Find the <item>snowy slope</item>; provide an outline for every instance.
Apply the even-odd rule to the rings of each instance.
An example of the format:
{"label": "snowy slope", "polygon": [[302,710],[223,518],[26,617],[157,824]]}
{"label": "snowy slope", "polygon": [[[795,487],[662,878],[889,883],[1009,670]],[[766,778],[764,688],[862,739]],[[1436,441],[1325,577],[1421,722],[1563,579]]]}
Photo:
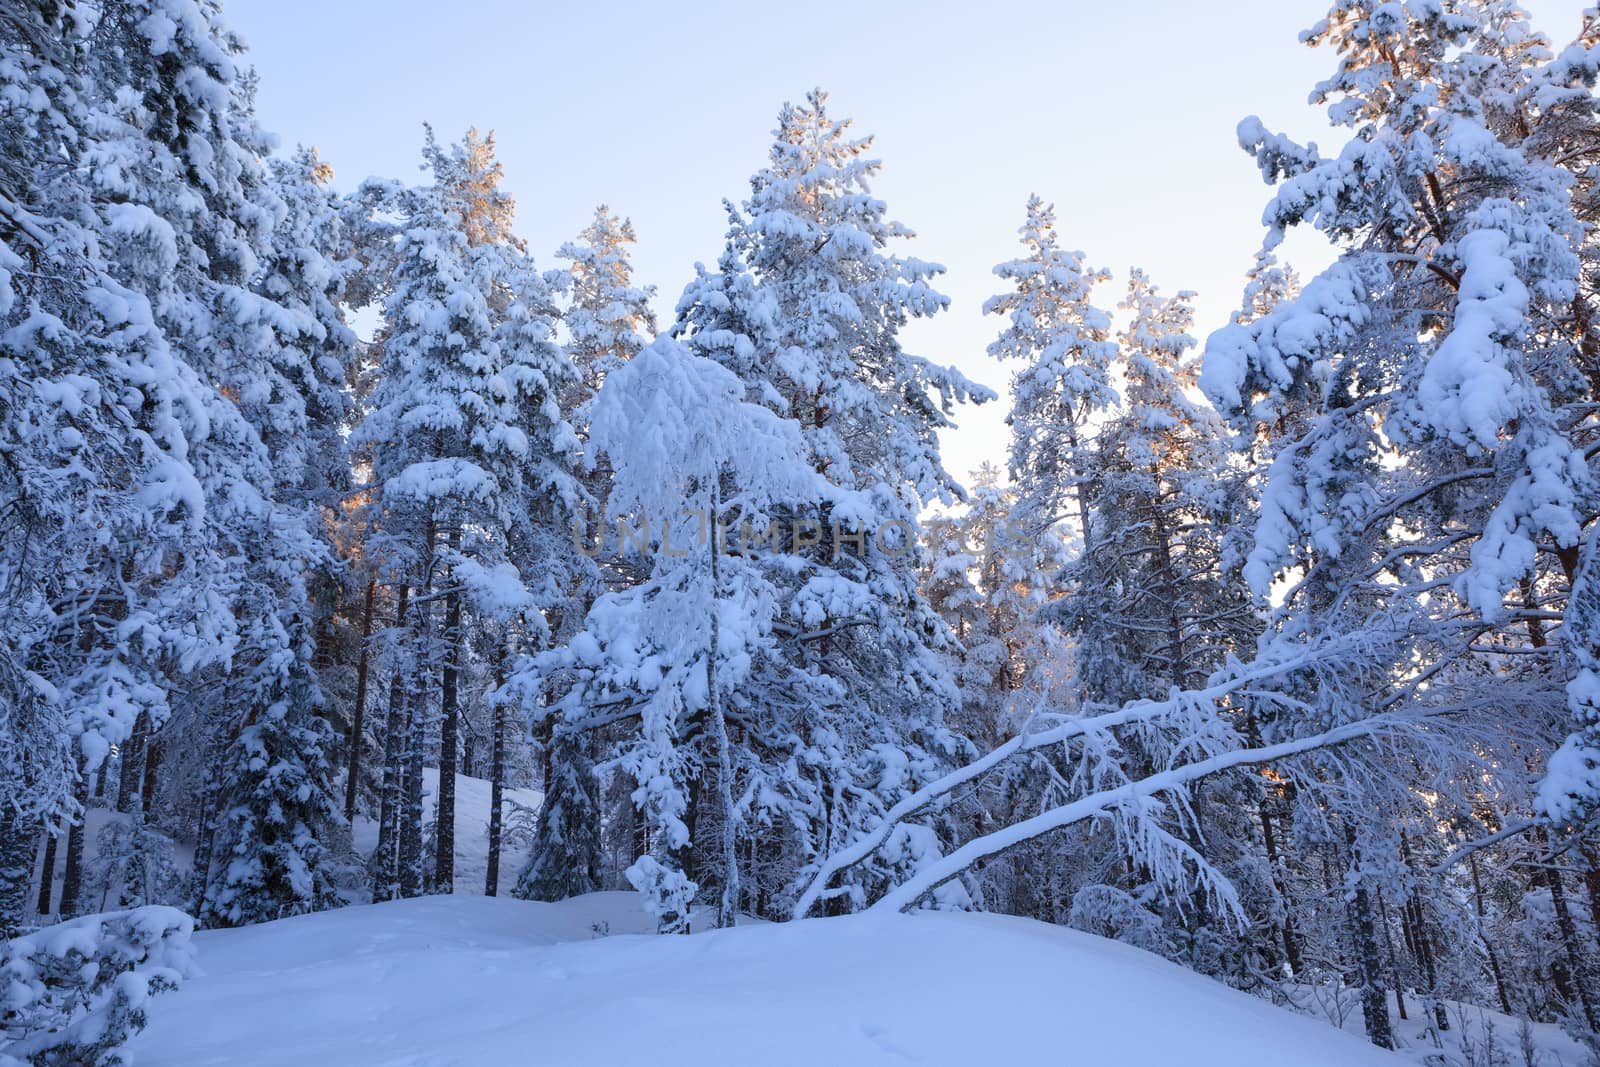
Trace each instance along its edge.
{"label": "snowy slope", "polygon": [[203,974],[152,1005],[150,1027],[132,1044],[138,1067],[441,1065],[809,1065],[1066,1063],[1202,1067],[1281,1062],[1289,1049],[1296,1067],[1381,1067],[1402,1062],[1324,1024],[1280,1010],[1126,946],[1026,920],[978,915],[861,916],[749,927],[680,937],[632,935],[647,923],[633,894],[604,892],[553,905],[458,895],[362,906],[197,937]]}

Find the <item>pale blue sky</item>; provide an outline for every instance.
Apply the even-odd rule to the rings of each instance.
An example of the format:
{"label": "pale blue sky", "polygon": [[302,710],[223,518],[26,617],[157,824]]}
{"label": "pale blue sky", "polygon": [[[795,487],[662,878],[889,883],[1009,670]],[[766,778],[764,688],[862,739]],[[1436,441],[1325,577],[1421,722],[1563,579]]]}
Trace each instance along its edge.
{"label": "pale blue sky", "polygon": [[[714,261],[725,226],[720,200],[744,196],[749,176],[763,164],[778,106],[819,84],[831,92],[831,109],[873,135],[885,168],[874,190],[919,237],[906,250],[944,264],[951,310],[907,333],[910,350],[951,364],[1002,393],[1002,401],[960,414],[962,427],[945,438],[946,465],[961,478],[985,458],[1004,465],[1004,391],[1009,372],[983,354],[1001,324],[979,310],[997,288],[991,266],[1013,255],[1026,197],[1033,191],[1056,204],[1064,240],[1116,274],[1104,292],[1107,307],[1119,300],[1129,266],[1143,266],[1165,289],[1197,289],[1200,339],[1232,310],[1260,236],[1259,217],[1268,193],[1233,135],[1239,118],[1258,113],[1269,127],[1332,145],[1341,139],[1305,101],[1313,84],[1333,70],[1333,55],[1299,45],[1296,35],[1326,10],[1317,0],[1006,3],[875,2],[735,3],[517,3],[510,0],[229,0],[226,17],[248,42],[260,77],[259,117],[286,144],[316,144],[346,190],[372,173],[416,180],[423,120],[449,140],[471,125],[496,132],[509,188],[518,199],[518,228],[543,266],[554,266],[553,249],[583,227],[599,201],[634,219],[638,281],[658,284],[663,325],[696,260]],[[1526,5],[1559,46],[1576,27],[1583,0],[1532,0]],[[1291,243],[1288,257],[1305,271],[1326,259],[1314,239]]]}

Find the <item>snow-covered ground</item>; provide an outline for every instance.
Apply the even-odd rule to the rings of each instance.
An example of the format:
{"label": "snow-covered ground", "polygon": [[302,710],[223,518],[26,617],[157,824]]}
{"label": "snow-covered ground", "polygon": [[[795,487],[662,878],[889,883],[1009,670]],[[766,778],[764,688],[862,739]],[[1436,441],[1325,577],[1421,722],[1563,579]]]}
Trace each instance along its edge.
{"label": "snow-covered ground", "polygon": [[1129,1067],[1214,1067],[1291,1062],[1298,1067],[1373,1067],[1400,1062],[1348,1034],[1221,986],[1137,949],[1033,921],[986,915],[853,916],[671,937],[640,933],[648,922],[633,893],[600,893],[552,905],[463,895],[353,907],[246,928],[197,934],[201,975],[152,1003],[149,1028],[132,1045],[138,1067],[309,1065],[441,1067],[445,1065],[806,1065],[1075,1063]]}
{"label": "snow-covered ground", "polygon": [[[1440,1031],[1428,1007],[1412,993],[1407,995],[1408,1020],[1398,1019],[1392,990],[1387,997],[1394,1034],[1399,1050],[1413,1061],[1435,1067],[1592,1067],[1594,1061],[1585,1047],[1554,1023],[1527,1023],[1528,1047],[1523,1046],[1522,1020],[1482,1006],[1451,1001],[1445,1001],[1448,1029]],[[1296,1005],[1304,1012],[1340,1025],[1347,1033],[1360,1037],[1365,1033],[1357,992],[1346,989],[1336,996],[1331,990],[1311,990],[1303,987],[1296,992]]]}
{"label": "snow-covered ground", "polygon": [[[1289,1047],[1296,1066],[1418,1063],[1457,1067],[1477,1063],[1524,1064],[1516,1020],[1472,1006],[1450,1005],[1451,1031],[1435,1033],[1420,1002],[1410,999],[1410,1021],[1394,1020],[1404,1059],[1380,1053],[1365,1042],[1355,993],[1300,988],[1297,1015],[1116,943],[1032,921],[985,915],[859,916],[669,938],[649,934],[651,922],[632,893],[599,893],[551,905],[506,899],[527,854],[509,845],[501,862],[500,899],[483,898],[490,787],[487,781],[457,776],[457,895],[360,906],[243,929],[197,934],[201,975],[152,1004],[150,1029],[134,1041],[138,1067],[275,1064],[427,1066],[483,1064],[596,1065],[963,1064],[1032,1062],[1203,1067],[1279,1061]],[[1553,1025],[1534,1025],[1535,1067],[1582,1067],[1585,1051]],[[536,789],[507,790],[506,814],[536,811],[542,797]],[[376,842],[376,824],[359,815],[352,830],[355,849],[365,857]],[[117,816],[97,808],[89,813],[88,856],[93,857],[100,832]],[[438,771],[425,770],[425,813],[432,819]],[[1491,1030],[1500,1060],[1482,1054]],[[178,863],[187,870],[191,850],[180,845]]]}

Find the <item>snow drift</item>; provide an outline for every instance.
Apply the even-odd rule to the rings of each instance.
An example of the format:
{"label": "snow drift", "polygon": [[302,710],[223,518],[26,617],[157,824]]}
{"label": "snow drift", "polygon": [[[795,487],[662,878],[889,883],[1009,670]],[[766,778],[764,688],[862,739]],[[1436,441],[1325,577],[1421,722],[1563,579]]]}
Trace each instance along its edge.
{"label": "snow drift", "polygon": [[149,1028],[131,1044],[139,1067],[185,1067],[302,1064],[359,1065],[809,1065],[1057,1063],[1221,1067],[1281,1061],[1288,1049],[1297,1067],[1391,1065],[1399,1060],[1322,1023],[1290,1014],[1127,946],[1028,920],[977,914],[862,915],[672,937],[642,934],[648,920],[634,894],[600,893],[550,905],[499,898],[433,897],[357,907],[196,936],[202,974],[155,1006]]}

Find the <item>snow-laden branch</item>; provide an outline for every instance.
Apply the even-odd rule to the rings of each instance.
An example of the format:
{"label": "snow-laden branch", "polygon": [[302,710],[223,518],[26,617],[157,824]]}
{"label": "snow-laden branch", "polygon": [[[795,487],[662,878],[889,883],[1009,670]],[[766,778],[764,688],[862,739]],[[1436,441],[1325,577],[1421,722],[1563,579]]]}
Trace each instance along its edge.
{"label": "snow-laden branch", "polygon": [[871,910],[896,911],[910,907],[928,893],[958,875],[978,861],[1056,829],[1145,802],[1161,793],[1176,790],[1194,781],[1232,768],[1269,763],[1375,735],[1387,729],[1415,724],[1420,717],[1414,716],[1376,716],[1303,738],[1262,747],[1238,749],[1167,770],[1119,787],[1096,792],[970,841],[935,863],[930,864],[876,902]]}
{"label": "snow-laden branch", "polygon": [[[895,804],[871,831],[824,859],[809,885],[794,905],[792,918],[804,918],[826,892],[833,876],[868,858],[890,838],[898,824],[955,791],[984,776],[1014,756],[1082,737],[1086,734],[1159,719],[1188,706],[1219,701],[1249,686],[1294,671],[1327,654],[1319,647],[1281,661],[1241,665],[1205,689],[1179,692],[1162,701],[1137,700],[1113,712],[1091,717],[1073,716],[1046,730],[1030,733],[1027,726],[1016,736],[984,756],[932,782]],[[1036,711],[1030,724],[1042,713]]]}
{"label": "snow-laden branch", "polygon": [[1430,874],[1437,876],[1479,851],[1542,826],[1549,826],[1549,820],[1541,817],[1516,822],[1503,828],[1499,831],[1463,844],[1448,855],[1441,861],[1429,869]]}

